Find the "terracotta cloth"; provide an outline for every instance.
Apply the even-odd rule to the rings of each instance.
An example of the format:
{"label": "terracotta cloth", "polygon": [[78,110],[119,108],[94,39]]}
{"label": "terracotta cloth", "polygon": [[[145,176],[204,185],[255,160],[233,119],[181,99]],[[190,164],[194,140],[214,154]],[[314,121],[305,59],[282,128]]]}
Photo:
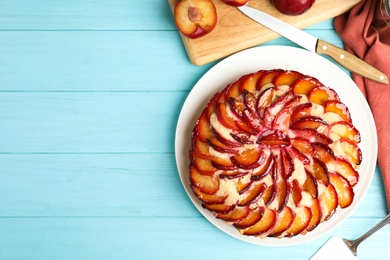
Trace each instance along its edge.
{"label": "terracotta cloth", "polygon": [[[362,0],[348,12],[334,19],[334,24],[336,31],[344,42],[345,49],[350,52],[359,57],[383,72],[390,78],[390,27],[383,21],[379,7],[380,5],[380,0]],[[352,73],[352,77],[367,99],[372,111],[377,129],[378,139],[378,164],[383,177],[386,194],[387,206],[390,213],[390,86],[372,81]]]}

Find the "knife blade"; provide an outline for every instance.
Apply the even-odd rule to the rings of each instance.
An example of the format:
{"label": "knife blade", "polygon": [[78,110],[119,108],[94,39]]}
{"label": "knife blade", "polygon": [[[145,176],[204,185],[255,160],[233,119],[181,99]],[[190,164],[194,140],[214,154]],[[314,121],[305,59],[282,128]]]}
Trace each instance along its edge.
{"label": "knife blade", "polygon": [[389,84],[387,76],[383,73],[369,64],[346,51],[338,47],[320,39],[301,30],[273,16],[254,8],[247,6],[237,7],[240,11],[253,20],[257,22],[308,50],[314,53],[327,55],[333,59],[342,66],[351,71],[362,76],[380,83]]}

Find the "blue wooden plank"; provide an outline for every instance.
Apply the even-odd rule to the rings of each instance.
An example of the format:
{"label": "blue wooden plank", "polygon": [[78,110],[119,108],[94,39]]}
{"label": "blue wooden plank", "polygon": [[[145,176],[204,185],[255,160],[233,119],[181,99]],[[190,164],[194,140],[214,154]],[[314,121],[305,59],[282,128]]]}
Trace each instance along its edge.
{"label": "blue wooden plank", "polygon": [[[323,237],[301,245],[282,247],[268,247],[253,245],[240,241],[225,234],[201,218],[149,218],[145,219],[135,218],[13,218],[0,218],[0,254],[3,259],[132,259],[239,259],[287,259],[301,260],[307,259],[331,236],[342,236],[350,238],[356,238],[375,224],[382,218],[353,218]],[[390,228],[387,226],[359,246],[359,259],[388,259],[389,249],[387,243],[390,232]]]}
{"label": "blue wooden plank", "polygon": [[16,154],[0,155],[1,170],[0,175],[0,202],[1,208],[0,217],[57,217],[61,218],[70,217],[131,217],[135,218],[156,217],[200,217],[200,213],[195,209],[181,184],[173,154],[106,154]]}
{"label": "blue wooden plank", "polygon": [[[188,91],[215,62],[199,67],[190,63],[181,40],[177,32],[33,32],[0,32],[0,59],[3,66],[0,66],[0,91],[173,91]],[[322,35],[324,39],[338,46],[343,46],[335,31],[309,30],[314,36]],[[279,38],[263,45],[296,45],[284,38]]]}
{"label": "blue wooden plank", "polygon": [[111,153],[133,152],[146,153],[172,153],[177,120],[182,105],[187,95],[186,92],[61,92],[39,92],[35,93],[3,92],[0,96],[0,153],[55,153],[59,152],[82,153],[98,153],[102,152]]}
{"label": "blue wooden plank", "polygon": [[[27,6],[23,0],[0,0],[0,30],[115,30],[177,30],[173,21],[173,16],[167,0],[156,0],[142,1],[135,3],[132,1],[114,1],[102,0],[90,1],[64,0],[52,2],[44,0],[31,0]],[[317,29],[330,29],[330,21],[325,21],[312,26]]]}
{"label": "blue wooden plank", "polygon": [[85,1],[69,0],[50,1],[42,0],[30,0],[28,5],[24,0],[0,0],[0,30],[101,30],[171,30],[175,28],[173,21],[172,14],[167,1],[161,0],[157,0],[141,1],[137,3],[133,1],[127,1],[89,0]]}
{"label": "blue wooden plank", "polygon": [[211,65],[200,67],[192,65],[188,59],[178,32],[168,32],[164,33],[154,32],[0,32],[0,60],[2,64],[0,68],[0,91],[7,91],[152,91],[189,90]]}

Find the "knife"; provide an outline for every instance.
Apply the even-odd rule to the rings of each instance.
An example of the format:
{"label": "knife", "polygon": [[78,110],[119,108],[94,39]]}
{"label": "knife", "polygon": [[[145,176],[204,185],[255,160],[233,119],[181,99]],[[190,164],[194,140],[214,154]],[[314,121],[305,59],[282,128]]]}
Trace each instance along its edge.
{"label": "knife", "polygon": [[280,20],[273,16],[251,7],[247,6],[242,6],[237,8],[251,19],[257,22],[279,34],[296,43],[306,49],[314,53],[327,55],[334,59],[338,63],[342,66],[355,73],[372,80],[385,84],[389,84],[387,76],[377,69],[355,56],[340,48],[315,37],[291,25]]}

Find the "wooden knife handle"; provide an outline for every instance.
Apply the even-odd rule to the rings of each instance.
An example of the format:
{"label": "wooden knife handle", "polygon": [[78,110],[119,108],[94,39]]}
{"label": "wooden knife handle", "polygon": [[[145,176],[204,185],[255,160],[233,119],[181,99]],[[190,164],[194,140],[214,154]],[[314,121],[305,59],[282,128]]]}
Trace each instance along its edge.
{"label": "wooden knife handle", "polygon": [[353,72],[362,76],[381,83],[385,84],[389,84],[387,76],[383,73],[364,61],[344,50],[338,47],[324,41],[318,40],[316,49],[316,53],[320,54],[324,54],[329,56],[342,66]]}

